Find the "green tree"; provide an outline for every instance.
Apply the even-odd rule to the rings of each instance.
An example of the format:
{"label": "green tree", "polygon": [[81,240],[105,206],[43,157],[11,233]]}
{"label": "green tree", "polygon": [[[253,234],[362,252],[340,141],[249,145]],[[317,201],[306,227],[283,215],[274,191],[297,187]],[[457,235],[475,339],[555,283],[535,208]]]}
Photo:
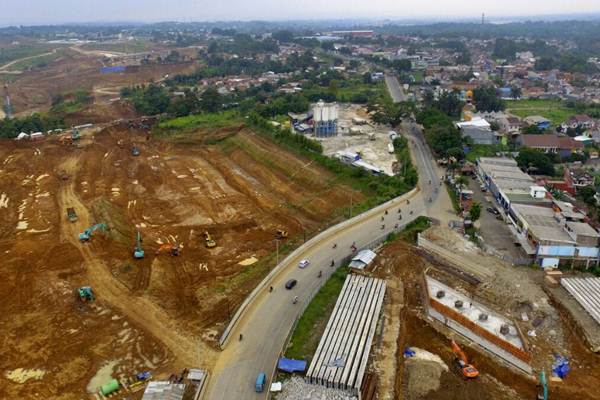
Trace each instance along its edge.
{"label": "green tree", "polygon": [[534,149],[526,147],[520,149],[519,155],[516,158],[518,165],[528,172],[532,172],[537,174],[553,176],[555,172],[554,166],[551,158],[546,154]]}
{"label": "green tree", "polygon": [[577,193],[578,195],[586,204],[591,205],[596,205],[596,201],[594,195],[595,197],[596,192],[595,188],[592,186],[585,186],[587,187],[580,188]]}
{"label": "green tree", "polygon": [[502,38],[498,38],[495,42],[493,53],[493,56],[496,58],[505,59],[509,61],[514,61],[516,58],[517,47],[516,43],[512,40]]}
{"label": "green tree", "polygon": [[506,106],[505,102],[501,99],[496,90],[493,86],[485,86],[476,88],[473,92],[473,100],[476,106],[477,110],[482,111],[490,112],[495,111],[500,111],[505,110]]}
{"label": "green tree", "polygon": [[471,205],[469,212],[470,217],[471,221],[475,222],[479,219],[481,215],[482,207],[481,203],[474,201]]}
{"label": "green tree", "polygon": [[522,94],[522,90],[520,87],[516,86],[512,86],[511,89],[511,96],[513,99],[517,99],[521,98]]}
{"label": "green tree", "polygon": [[221,96],[217,90],[213,87],[208,87],[202,94],[200,98],[200,107],[203,111],[213,113],[218,111],[222,109],[223,102]]}

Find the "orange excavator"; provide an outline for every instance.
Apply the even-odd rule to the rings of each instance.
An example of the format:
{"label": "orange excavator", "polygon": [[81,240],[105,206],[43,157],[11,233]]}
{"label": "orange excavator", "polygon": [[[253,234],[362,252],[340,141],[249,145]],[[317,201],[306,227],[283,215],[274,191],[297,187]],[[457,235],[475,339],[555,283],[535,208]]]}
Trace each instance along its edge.
{"label": "orange excavator", "polygon": [[180,252],[180,247],[181,246],[168,243],[160,246],[158,250],[156,251],[156,255],[158,255],[166,251],[167,252],[172,256],[179,256]]}
{"label": "orange excavator", "polygon": [[470,364],[466,355],[459,345],[453,340],[451,342],[452,349],[456,357],[455,360],[456,365],[464,379],[473,379],[479,377],[479,371],[471,364]]}

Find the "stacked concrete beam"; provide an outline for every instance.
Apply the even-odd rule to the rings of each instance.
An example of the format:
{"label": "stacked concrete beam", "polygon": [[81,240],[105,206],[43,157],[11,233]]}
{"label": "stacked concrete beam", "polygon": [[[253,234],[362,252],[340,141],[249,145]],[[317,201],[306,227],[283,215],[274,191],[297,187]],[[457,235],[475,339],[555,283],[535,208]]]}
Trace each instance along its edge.
{"label": "stacked concrete beam", "polygon": [[378,318],[383,302],[386,286],[385,281],[356,275],[349,275],[345,282],[330,319],[316,351],[307,373],[308,382],[358,393],[361,387]]}
{"label": "stacked concrete beam", "polygon": [[561,284],[577,301],[590,315],[595,320],[600,324],[600,278],[561,278]]}

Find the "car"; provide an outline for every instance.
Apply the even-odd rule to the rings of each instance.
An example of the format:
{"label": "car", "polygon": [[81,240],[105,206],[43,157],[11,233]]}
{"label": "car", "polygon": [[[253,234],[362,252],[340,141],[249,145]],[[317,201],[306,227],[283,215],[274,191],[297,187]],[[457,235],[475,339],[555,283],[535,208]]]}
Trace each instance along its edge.
{"label": "car", "polygon": [[300,261],[298,265],[301,269],[305,268],[310,265],[309,260],[305,259],[304,259]]}
{"label": "car", "polygon": [[496,208],[492,207],[488,207],[486,210],[491,213],[497,216],[501,214],[500,213]]}
{"label": "car", "polygon": [[285,287],[286,289],[290,290],[296,286],[297,282],[297,280],[295,279],[290,279],[290,280],[286,282]]}

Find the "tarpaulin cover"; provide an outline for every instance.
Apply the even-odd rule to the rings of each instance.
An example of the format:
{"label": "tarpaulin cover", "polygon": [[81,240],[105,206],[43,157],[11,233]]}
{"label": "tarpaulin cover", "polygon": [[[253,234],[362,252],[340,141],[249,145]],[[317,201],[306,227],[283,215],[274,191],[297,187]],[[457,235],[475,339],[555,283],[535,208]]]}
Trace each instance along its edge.
{"label": "tarpaulin cover", "polygon": [[562,379],[563,378],[567,375],[570,370],[569,362],[568,359],[559,355],[555,355],[555,362],[552,366],[552,371],[553,375],[558,377]]}
{"label": "tarpaulin cover", "polygon": [[287,372],[302,372],[306,370],[307,365],[306,361],[300,360],[289,359],[281,357],[278,362],[278,369]]}

